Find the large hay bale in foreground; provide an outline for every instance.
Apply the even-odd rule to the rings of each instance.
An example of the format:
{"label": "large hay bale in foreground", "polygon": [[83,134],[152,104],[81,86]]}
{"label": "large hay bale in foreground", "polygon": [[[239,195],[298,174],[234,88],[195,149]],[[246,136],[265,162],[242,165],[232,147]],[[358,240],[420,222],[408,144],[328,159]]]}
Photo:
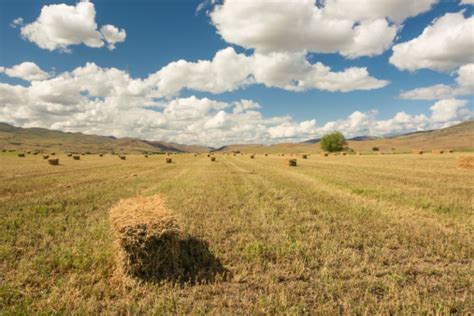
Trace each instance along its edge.
{"label": "large hay bale in foreground", "polygon": [[474,156],[461,156],[457,158],[457,167],[461,169],[474,169]]}
{"label": "large hay bale in foreground", "polygon": [[171,254],[172,246],[163,236],[179,233],[179,229],[175,220],[166,209],[162,200],[156,196],[145,198],[138,197],[122,200],[113,207],[110,211],[110,218],[118,252],[119,266],[123,273],[132,276],[146,279],[151,278],[155,275],[160,275],[171,272],[166,270],[173,267],[166,266],[166,262]]}
{"label": "large hay bale in foreground", "polygon": [[59,165],[59,159],[49,159],[48,162],[50,165]]}
{"label": "large hay bale in foreground", "polygon": [[136,197],[119,201],[110,211],[110,218],[113,237],[117,255],[118,271],[121,276],[127,276],[150,282],[159,282],[163,280],[182,282],[189,282],[212,281],[216,275],[226,272],[223,266],[209,250],[207,242],[188,235],[180,230],[176,220],[167,209],[163,201],[158,195],[148,197]]}

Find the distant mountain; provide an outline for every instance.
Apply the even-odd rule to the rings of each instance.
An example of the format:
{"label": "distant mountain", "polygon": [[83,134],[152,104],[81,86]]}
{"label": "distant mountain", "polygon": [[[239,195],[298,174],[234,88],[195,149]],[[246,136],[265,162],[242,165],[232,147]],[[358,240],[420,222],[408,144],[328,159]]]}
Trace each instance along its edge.
{"label": "distant mountain", "polygon": [[37,150],[83,152],[90,152],[94,153],[103,152],[126,152],[130,153],[155,152],[206,152],[211,149],[202,146],[184,145],[159,141],[148,141],[135,138],[118,138],[111,136],[105,136],[89,135],[78,133],[65,132],[40,128],[21,128],[0,122],[0,148],[23,150]]}
{"label": "distant mountain", "polygon": [[[270,145],[256,144],[236,144],[224,146],[216,149],[210,147],[178,144],[169,142],[143,140],[135,138],[116,138],[112,136],[101,136],[57,131],[40,128],[20,128],[4,123],[0,123],[0,149],[63,151],[80,152],[124,152],[131,153],[154,152],[158,153],[163,152],[233,152],[237,151],[251,153],[316,153],[320,151],[317,138],[298,143],[283,143]],[[468,121],[463,123],[446,128],[437,130],[416,132],[397,136],[384,137],[364,136],[355,137],[348,140],[348,146],[356,151],[371,151],[373,147],[379,147],[381,151],[407,152],[413,149],[429,150],[436,149],[474,150],[474,121]]]}

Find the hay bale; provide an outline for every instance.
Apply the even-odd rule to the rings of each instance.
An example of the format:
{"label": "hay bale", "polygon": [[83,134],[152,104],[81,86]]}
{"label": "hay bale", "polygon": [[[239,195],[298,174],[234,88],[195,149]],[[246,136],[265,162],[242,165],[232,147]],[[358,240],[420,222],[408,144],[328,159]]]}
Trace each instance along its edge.
{"label": "hay bale", "polygon": [[99,157],[103,157],[103,154],[99,154]]}
{"label": "hay bale", "polygon": [[18,157],[25,157],[25,154],[24,153],[20,153],[19,155],[18,153]]}
{"label": "hay bale", "polygon": [[308,158],[307,154],[302,154],[302,159],[307,159]]}
{"label": "hay bale", "polygon": [[454,149],[451,149],[447,152],[451,153],[454,153]]}
{"label": "hay bale", "polygon": [[72,155],[73,154],[69,153],[68,152],[67,157],[72,157]]}
{"label": "hay bale", "polygon": [[73,158],[75,160],[80,160],[80,156],[78,155],[74,155]]}
{"label": "hay bale", "polygon": [[461,156],[457,158],[457,167],[461,169],[474,169],[474,156]]}
{"label": "hay bale", "polygon": [[348,154],[346,152],[342,152],[343,157],[344,156]]}
{"label": "hay bale", "polygon": [[321,156],[327,157],[328,155],[329,157],[329,154],[325,152],[320,154],[322,155]]}
{"label": "hay bale", "polygon": [[416,149],[412,151],[414,153],[412,154],[417,154],[422,155],[424,152],[422,150]]}
{"label": "hay bale", "polygon": [[6,149],[2,149],[2,152],[6,152]]}
{"label": "hay bale", "polygon": [[143,156],[146,158],[148,158],[148,155],[146,154]]}
{"label": "hay bale", "polygon": [[59,159],[48,159],[48,163],[51,165],[59,165]]}
{"label": "hay bale", "polygon": [[287,159],[286,162],[289,167],[296,167],[297,165],[297,159]]}
{"label": "hay bale", "polygon": [[166,158],[165,161],[167,163],[172,163],[172,158]]}
{"label": "hay bale", "polygon": [[432,154],[443,154],[444,152],[444,150],[437,149],[433,149],[432,152]]}
{"label": "hay bale", "polygon": [[250,159],[254,159],[255,157],[255,155],[253,153],[251,156],[250,154]]}
{"label": "hay bale", "polygon": [[216,160],[216,159],[213,155],[211,158],[210,156],[210,161],[215,162]]}
{"label": "hay bale", "polygon": [[54,152],[52,152],[51,155],[53,155],[53,156],[57,154]]}
{"label": "hay bale", "polygon": [[265,153],[265,157],[269,156],[267,155],[269,154]]}
{"label": "hay bale", "polygon": [[173,247],[165,241],[165,236],[179,234],[179,228],[174,217],[170,215],[161,198],[157,196],[144,198],[144,197],[131,198],[119,201],[110,211],[110,217],[112,230],[118,254],[119,268],[125,275],[146,279],[161,275],[168,273],[167,269],[175,268],[166,264],[168,259],[172,254]]}
{"label": "hay bale", "polygon": [[126,160],[126,156],[124,155],[119,155],[119,158],[122,160]]}
{"label": "hay bale", "polygon": [[48,159],[49,157],[49,155],[43,155],[43,159]]}

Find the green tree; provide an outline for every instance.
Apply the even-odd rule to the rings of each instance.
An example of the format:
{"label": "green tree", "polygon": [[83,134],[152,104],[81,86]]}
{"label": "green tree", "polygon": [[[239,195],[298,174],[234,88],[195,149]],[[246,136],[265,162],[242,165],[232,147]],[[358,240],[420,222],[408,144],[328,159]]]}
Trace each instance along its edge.
{"label": "green tree", "polygon": [[320,145],[320,146],[323,151],[332,152],[342,151],[344,150],[347,143],[344,136],[341,132],[335,132],[325,135],[321,138]]}

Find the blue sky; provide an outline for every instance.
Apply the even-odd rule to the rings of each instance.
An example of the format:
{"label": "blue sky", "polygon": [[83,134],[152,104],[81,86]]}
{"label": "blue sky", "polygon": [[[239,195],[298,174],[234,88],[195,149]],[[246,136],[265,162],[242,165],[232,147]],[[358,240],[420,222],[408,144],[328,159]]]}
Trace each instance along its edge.
{"label": "blue sky", "polygon": [[[122,127],[92,126],[93,122],[76,122],[81,113],[77,109],[68,116],[41,110],[43,118],[36,114],[29,118],[7,108],[12,101],[5,98],[0,106],[4,108],[0,120],[27,127],[32,125],[91,133],[111,134],[197,143],[213,142],[218,145],[229,141],[246,142],[266,142],[295,141],[327,132],[332,128],[346,131],[349,136],[362,133],[387,134],[436,127],[443,127],[471,118],[473,102],[471,89],[460,93],[432,98],[423,97],[401,98],[401,92],[436,85],[455,86],[459,68],[474,62],[468,51],[462,56],[451,57],[457,61],[445,70],[434,65],[417,69],[406,69],[389,61],[394,52],[391,47],[417,39],[432,22],[448,13],[461,14],[467,22],[472,16],[474,7],[468,3],[462,4],[458,1],[424,0],[429,8],[420,8],[395,23],[386,17],[391,26],[397,25],[398,30],[390,45],[381,51],[349,58],[339,51],[325,53],[323,45],[293,48],[276,49],[278,53],[304,51],[306,61],[312,64],[320,62],[336,73],[351,67],[366,68],[370,77],[391,82],[382,87],[358,89],[350,91],[329,91],[311,86],[296,91],[262,81],[223,91],[208,91],[204,88],[195,89],[184,83],[178,94],[145,96],[143,100],[151,100],[158,103],[150,108],[161,114],[170,102],[192,98],[205,99],[228,104],[224,109],[215,106],[196,120],[211,120],[221,111],[231,113],[235,102],[245,99],[261,105],[253,108],[264,118],[281,118],[276,125],[268,124],[265,131],[250,135],[235,128],[236,121],[228,124],[220,120],[222,127],[207,123],[209,133],[218,136],[223,131],[236,130],[233,135],[218,141],[215,136],[202,137],[203,130],[180,138],[180,127],[169,128],[171,117],[158,117],[159,124],[150,123],[142,129],[127,122]],[[0,74],[0,81],[9,92],[17,85],[27,88],[34,83],[9,70],[27,61],[33,63],[48,75],[48,81],[65,72],[70,72],[91,62],[101,69],[115,68],[135,79],[145,79],[170,63],[182,59],[187,61],[212,60],[218,51],[231,47],[239,54],[249,56],[262,52],[266,55],[274,53],[258,46],[252,47],[252,39],[232,40],[233,34],[224,37],[220,33],[234,31],[233,25],[221,25],[211,16],[218,6],[227,6],[229,1],[208,4],[200,12],[195,11],[202,1],[186,0],[151,1],[147,0],[121,1],[101,0],[91,1],[96,13],[95,20],[98,31],[101,25],[112,25],[126,32],[126,39],[116,42],[113,51],[103,47],[91,47],[82,43],[67,45],[67,52],[60,48],[46,49],[20,32],[22,28],[39,19],[42,8],[62,4],[74,8],[79,2],[72,1],[0,0],[0,65],[3,69]],[[432,105],[447,100],[453,101],[439,110],[453,114],[448,119],[431,122],[413,119],[410,123],[390,129],[372,128],[371,124],[393,119],[400,111],[412,117],[423,115],[429,119],[433,114]],[[367,114],[362,127],[352,128],[346,119],[355,112]],[[467,50],[474,46],[472,23],[466,22],[467,27],[472,33],[459,42]],[[227,21],[242,19],[238,16],[225,16],[233,13],[229,3],[229,10],[220,12]],[[314,128],[299,128],[298,125],[315,119]],[[265,34],[255,34],[260,44],[266,41]],[[12,27],[12,22],[21,17],[23,22]],[[354,18],[353,28],[364,23]],[[452,58],[441,51],[437,58]],[[417,56],[421,63],[431,57]],[[35,37],[46,31],[38,28]],[[96,95],[96,99],[104,99],[108,95]],[[32,112],[33,105],[23,112]],[[52,104],[45,104],[44,108],[52,108]],[[249,25],[259,18],[248,20]],[[144,103],[132,107],[145,107]],[[377,110],[376,117],[370,110]],[[136,123],[137,117],[138,113],[133,113]],[[120,124],[117,119],[111,118],[115,123]],[[279,131],[285,128],[293,132]],[[440,34],[439,40],[447,38]],[[59,12],[63,7],[54,7]],[[31,100],[35,103],[46,100]],[[69,119],[69,124],[60,124]],[[408,52],[404,58],[411,58]],[[288,122],[282,117],[290,117]],[[154,134],[152,126],[157,126]],[[185,71],[183,81],[187,80]],[[236,38],[246,37],[239,34]]]}

